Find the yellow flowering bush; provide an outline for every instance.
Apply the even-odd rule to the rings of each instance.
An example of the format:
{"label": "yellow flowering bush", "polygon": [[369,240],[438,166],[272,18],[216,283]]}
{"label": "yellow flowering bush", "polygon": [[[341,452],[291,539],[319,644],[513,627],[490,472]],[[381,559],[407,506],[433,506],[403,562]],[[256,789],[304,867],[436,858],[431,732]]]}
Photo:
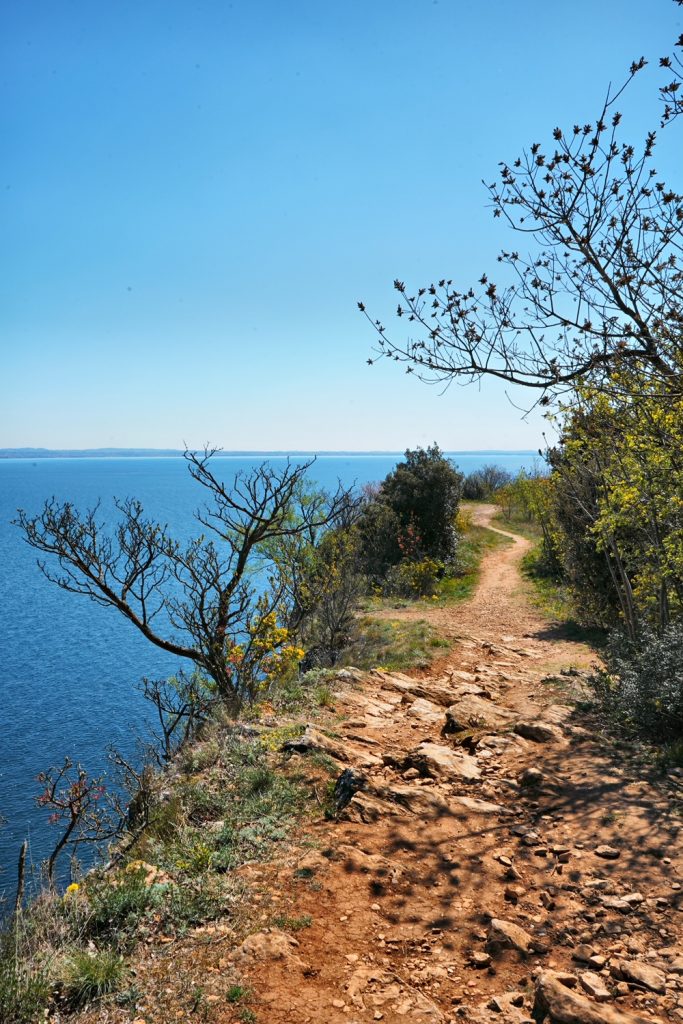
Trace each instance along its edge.
{"label": "yellow flowering bush", "polygon": [[255,615],[249,623],[242,641],[229,646],[226,661],[228,669],[235,683],[236,688],[253,702],[261,695],[267,694],[270,689],[288,679],[296,672],[305,652],[298,644],[294,643],[290,631],[278,623],[276,612],[266,608],[265,597],[259,604],[259,614]]}

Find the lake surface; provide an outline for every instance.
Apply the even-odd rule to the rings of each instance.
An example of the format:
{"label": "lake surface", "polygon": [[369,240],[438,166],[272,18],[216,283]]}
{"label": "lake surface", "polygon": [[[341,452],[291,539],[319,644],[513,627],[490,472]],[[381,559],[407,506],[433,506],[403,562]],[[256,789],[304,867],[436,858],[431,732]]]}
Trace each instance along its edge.
{"label": "lake surface", "polygon": [[[7,822],[0,830],[0,890],[14,891],[16,862],[22,839],[29,838],[31,862],[36,868],[48,854],[55,839],[55,829],[47,823],[47,813],[34,807],[37,773],[70,757],[95,774],[106,768],[106,751],[110,743],[129,755],[135,751],[135,740],[150,720],[150,708],[133,686],[142,676],[164,677],[181,668],[179,660],[153,647],[112,609],[102,608],[87,599],[64,592],[44,578],[36,566],[36,555],[11,523],[19,507],[36,514],[48,497],[71,501],[83,511],[100,500],[103,520],[115,523],[113,498],[138,497],[147,514],[168,524],[181,540],[199,533],[192,511],[203,501],[203,490],[191,479],[183,458],[61,458],[39,460],[0,460],[0,647],[2,670],[0,677],[0,814]],[[401,460],[401,454],[320,456],[309,472],[311,479],[326,488],[334,488],[338,479],[347,486],[379,481]],[[493,462],[515,473],[540,461],[533,453],[473,452],[447,454],[465,474]],[[222,457],[214,463],[214,472],[228,482],[236,471],[259,465],[262,457]],[[285,458],[271,458],[273,465],[285,465]]]}

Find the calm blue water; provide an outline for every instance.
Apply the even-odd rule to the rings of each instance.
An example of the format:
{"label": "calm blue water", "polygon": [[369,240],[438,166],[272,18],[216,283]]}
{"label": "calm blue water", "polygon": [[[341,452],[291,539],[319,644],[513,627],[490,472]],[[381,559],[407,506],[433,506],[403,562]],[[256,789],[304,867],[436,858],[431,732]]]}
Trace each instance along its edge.
{"label": "calm blue water", "polygon": [[[35,554],[22,540],[19,530],[10,524],[18,508],[37,513],[46,498],[68,499],[83,510],[101,499],[103,519],[114,521],[113,497],[135,496],[143,502],[146,512],[171,526],[175,535],[185,539],[194,533],[193,511],[203,498],[202,489],[191,480],[183,458],[100,459],[0,460],[0,647],[2,671],[0,678],[0,815],[8,821],[0,831],[0,887],[13,891],[16,860],[21,842],[28,835],[33,865],[38,865],[49,852],[55,831],[46,822],[47,813],[34,807],[33,798],[39,790],[34,776],[51,765],[61,763],[66,754],[96,774],[106,766],[106,749],[110,743],[129,754],[135,750],[135,736],[148,720],[149,708],[133,687],[142,676],[162,677],[181,668],[179,661],[154,648],[113,611],[63,591],[46,581],[37,568]],[[321,485],[332,489],[339,478],[346,485],[380,481],[400,459],[400,455],[319,457],[310,476]],[[531,453],[450,453],[455,463],[466,473],[493,461],[514,473],[535,463]],[[261,458],[223,458],[215,464],[228,482],[235,471],[260,464]]]}

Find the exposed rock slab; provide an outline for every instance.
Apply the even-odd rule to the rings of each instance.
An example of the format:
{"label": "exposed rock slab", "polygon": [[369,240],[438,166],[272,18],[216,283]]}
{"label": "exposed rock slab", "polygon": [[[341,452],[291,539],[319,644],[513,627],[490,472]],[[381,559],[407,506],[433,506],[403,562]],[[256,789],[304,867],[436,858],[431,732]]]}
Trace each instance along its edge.
{"label": "exposed rock slab", "polygon": [[376,1019],[381,1019],[384,1011],[390,1010],[415,1024],[444,1024],[445,1018],[435,1003],[421,992],[393,974],[389,971],[376,968],[363,966],[356,969],[346,984],[347,995],[352,1004],[362,1011],[375,1010]]}
{"label": "exposed rock slab", "polygon": [[564,740],[564,735],[561,729],[555,724],[540,720],[517,722],[514,727],[514,731],[519,735],[534,742],[539,743],[557,742]]}
{"label": "exposed rock slab", "polygon": [[281,750],[285,752],[308,753],[312,751],[322,751],[338,761],[349,762],[349,756],[345,746],[327,736],[314,726],[308,725],[302,735],[282,744]]}
{"label": "exposed rock slab", "polygon": [[560,726],[564,725],[571,716],[573,712],[573,708],[567,705],[551,704],[542,709],[538,718],[545,722]]}
{"label": "exposed rock slab", "polygon": [[475,758],[463,752],[444,745],[428,742],[423,742],[406,756],[405,767],[414,767],[423,775],[438,778],[456,778],[468,781],[475,781],[481,779],[481,771],[478,766]]}
{"label": "exposed rock slab", "polygon": [[606,987],[603,978],[594,972],[590,971],[581,974],[579,980],[584,990],[598,1002],[610,1002],[612,998],[610,991]]}
{"label": "exposed rock slab", "polygon": [[360,791],[356,793],[338,815],[339,820],[350,821],[365,824],[372,824],[384,816],[399,816],[406,813],[396,802],[388,801],[367,792]]}
{"label": "exposed rock slab", "polygon": [[441,725],[443,721],[443,708],[435,703],[419,696],[409,707],[406,713],[409,717],[414,718],[431,725]]}
{"label": "exposed rock slab", "polygon": [[483,729],[492,731],[509,725],[515,721],[518,716],[507,708],[502,707],[483,697],[473,694],[463,696],[447,708],[444,729],[444,734],[456,733],[474,729]]}
{"label": "exposed rock slab", "polygon": [[312,725],[308,725],[302,735],[282,744],[281,750],[285,752],[306,754],[314,751],[318,751],[326,754],[335,760],[366,768],[381,765],[381,758],[371,753],[362,745],[358,747],[348,742],[344,743],[327,736],[319,729]]}
{"label": "exposed rock slab", "polygon": [[541,972],[536,980],[536,987],[534,1011],[534,1018],[539,1022],[548,1019],[554,1024],[652,1024],[654,1018],[637,1016],[624,1011],[601,1004],[597,1005],[580,993],[565,986],[554,972],[547,970]]}
{"label": "exposed rock slab", "polygon": [[392,674],[382,674],[383,686],[392,688],[405,697],[413,697],[428,700],[444,708],[449,706],[460,697],[470,694],[480,696],[485,699],[490,699],[491,695],[488,689],[474,682],[474,676],[466,673],[453,673],[454,676],[467,675],[467,681],[452,679],[450,674],[442,679],[434,679],[420,680],[397,673]]}
{"label": "exposed rock slab", "polygon": [[497,815],[503,812],[503,807],[499,804],[479,799],[465,796],[450,797],[450,804],[459,806],[473,814],[486,815]]}
{"label": "exposed rock slab", "polygon": [[267,931],[251,934],[234,952],[233,957],[235,961],[242,963],[265,961],[279,961],[286,960],[298,966],[305,966],[295,952],[299,946],[298,941],[292,936],[277,929],[271,929]]}
{"label": "exposed rock slab", "polygon": [[[529,1012],[525,1007],[524,994],[517,992],[509,992],[493,996],[487,1002],[480,1007],[476,1019],[487,1024],[496,1018],[503,1024],[534,1024]],[[493,1011],[493,1016],[487,1011]]]}
{"label": "exposed rock slab", "polygon": [[493,918],[490,923],[487,939],[487,948],[513,948],[525,955],[537,947],[534,937],[513,922]]}
{"label": "exposed rock slab", "polygon": [[666,994],[665,974],[655,967],[635,960],[620,961],[619,968],[622,976],[628,981],[659,994]]}
{"label": "exposed rock slab", "polygon": [[393,882],[397,881],[402,875],[403,871],[400,865],[387,859],[379,854],[368,853],[356,847],[343,845],[336,849],[335,858],[344,860],[345,868],[352,872],[374,875],[380,877],[388,877]]}
{"label": "exposed rock slab", "polygon": [[381,802],[393,801],[393,806],[398,805],[419,816],[436,818],[453,814],[449,801],[449,795],[440,788],[433,786],[428,787],[397,784],[380,787],[372,787],[372,795],[378,797]]}

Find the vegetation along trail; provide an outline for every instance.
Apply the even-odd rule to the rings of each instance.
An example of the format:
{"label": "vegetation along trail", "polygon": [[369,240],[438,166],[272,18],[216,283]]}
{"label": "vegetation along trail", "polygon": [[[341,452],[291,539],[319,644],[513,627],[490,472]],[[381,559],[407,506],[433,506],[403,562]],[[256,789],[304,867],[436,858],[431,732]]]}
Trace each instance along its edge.
{"label": "vegetation along trail", "polygon": [[[536,611],[518,566],[529,542],[511,533],[511,543],[487,553],[476,593],[463,605],[428,608],[428,617],[453,640],[449,658],[427,677],[382,671],[340,670],[335,683],[334,708],[285,748],[315,780],[314,761],[326,758],[338,783],[326,798],[328,815],[317,814],[276,861],[239,867],[254,912],[237,945],[220,920],[143,950],[136,966],[136,983],[158,996],[137,1009],[137,1022],[182,1018],[188,986],[199,985],[205,1019],[218,1022],[420,1022],[491,1021],[624,1022],[683,1019],[683,952],[681,948],[681,780],[677,771],[656,775],[637,763],[632,752],[610,746],[575,709],[594,653],[586,645],[566,639]],[[111,1007],[83,1013],[83,1021],[133,1019]],[[476,509],[478,524],[489,524],[494,507]],[[226,978],[234,982],[226,1002]]]}
{"label": "vegetation along trail", "polygon": [[[567,639],[565,630],[552,627],[534,604],[531,585],[521,577],[519,566],[523,557],[532,547],[532,543],[524,537],[493,525],[491,520],[501,511],[496,505],[479,503],[470,507],[474,526],[484,527],[505,538],[507,542],[488,551],[483,558],[476,590],[469,601],[453,604],[440,604],[433,607],[413,603],[403,608],[391,608],[379,614],[388,618],[427,619],[443,637],[456,641],[475,633],[479,640],[500,644],[520,644],[525,648],[524,659],[539,663],[539,672],[546,672],[564,667],[587,668],[597,659],[594,651],[588,645]],[[462,661],[477,661],[468,657],[460,645],[436,667],[462,667]]]}

